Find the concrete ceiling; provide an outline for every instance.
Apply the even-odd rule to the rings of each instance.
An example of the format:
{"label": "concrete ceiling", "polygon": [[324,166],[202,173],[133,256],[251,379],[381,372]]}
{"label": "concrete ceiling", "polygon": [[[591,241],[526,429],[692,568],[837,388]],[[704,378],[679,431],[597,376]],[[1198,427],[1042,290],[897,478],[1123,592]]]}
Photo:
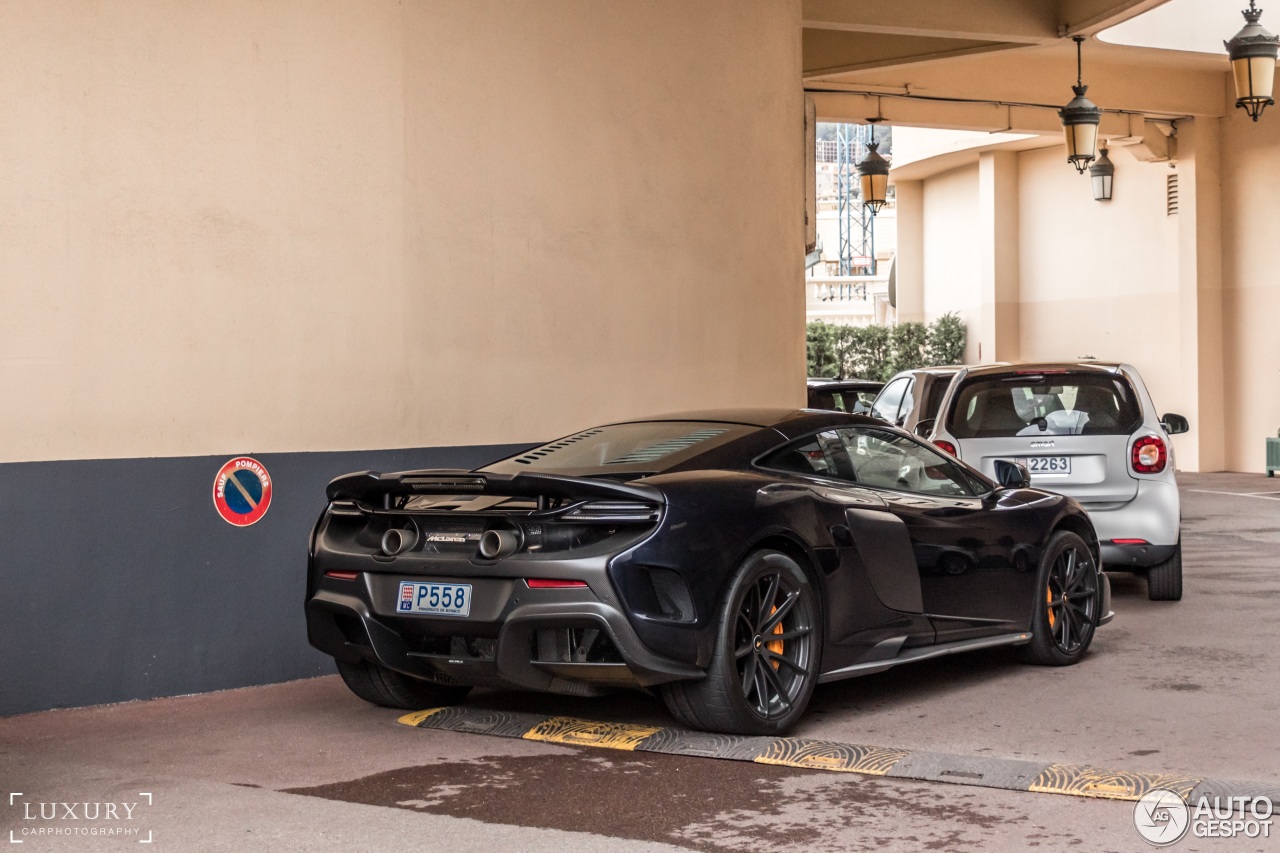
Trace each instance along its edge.
{"label": "concrete ceiling", "polygon": [[803,0],[803,59],[806,89],[815,94],[820,119],[861,122],[876,115],[888,123],[1023,133],[1058,133],[1061,125],[1055,109],[1070,100],[1076,73],[1076,52],[1069,35],[1085,35],[1083,76],[1091,99],[1106,111],[1102,130],[1105,136],[1128,136],[1143,115],[1166,119],[1193,116],[1221,116],[1231,108],[1227,96],[1229,65],[1225,53],[1221,56],[1109,44],[1092,37],[1096,33],[1168,2],[1164,0],[922,0],[910,3],[858,0]]}
{"label": "concrete ceiling", "polygon": [[806,78],[877,68],[884,69],[925,61],[1050,43],[1074,34],[1089,35],[1162,4],[1167,0],[933,0],[910,2],[851,0],[803,0],[804,66]]}

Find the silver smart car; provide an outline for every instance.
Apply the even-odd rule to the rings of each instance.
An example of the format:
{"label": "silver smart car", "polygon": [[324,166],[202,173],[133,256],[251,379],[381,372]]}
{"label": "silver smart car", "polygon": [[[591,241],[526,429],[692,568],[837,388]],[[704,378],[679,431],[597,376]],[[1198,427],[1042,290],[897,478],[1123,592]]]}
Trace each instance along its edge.
{"label": "silver smart car", "polygon": [[1090,362],[998,365],[964,368],[956,374],[941,402],[936,420],[921,422],[916,429],[941,448],[996,478],[998,460],[1022,464],[1036,487],[1061,493],[1077,499],[1088,511],[1098,534],[1103,564],[1107,570],[1146,573],[1151,600],[1179,600],[1182,594],[1180,510],[1170,435],[1186,432],[1189,424],[1180,414],[1157,415],[1149,394],[1137,371],[1131,365]]}

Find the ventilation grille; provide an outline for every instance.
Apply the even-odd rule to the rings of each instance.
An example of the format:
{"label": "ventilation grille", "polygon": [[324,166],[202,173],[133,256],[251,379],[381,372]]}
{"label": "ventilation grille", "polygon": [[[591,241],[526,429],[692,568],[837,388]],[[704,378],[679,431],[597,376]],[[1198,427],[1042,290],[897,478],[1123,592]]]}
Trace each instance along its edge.
{"label": "ventilation grille", "polygon": [[550,454],[567,447],[575,443],[600,433],[599,429],[592,429],[566,438],[534,450],[513,460],[518,463],[527,465],[537,461]]}
{"label": "ventilation grille", "polygon": [[1166,182],[1166,210],[1167,216],[1173,216],[1178,214],[1179,210],[1179,185],[1177,173],[1172,173],[1167,175]]}
{"label": "ventilation grille", "polygon": [[675,452],[687,449],[705,440],[724,433],[726,429],[705,429],[697,431],[630,452],[613,460],[609,464],[643,463],[655,461]]}

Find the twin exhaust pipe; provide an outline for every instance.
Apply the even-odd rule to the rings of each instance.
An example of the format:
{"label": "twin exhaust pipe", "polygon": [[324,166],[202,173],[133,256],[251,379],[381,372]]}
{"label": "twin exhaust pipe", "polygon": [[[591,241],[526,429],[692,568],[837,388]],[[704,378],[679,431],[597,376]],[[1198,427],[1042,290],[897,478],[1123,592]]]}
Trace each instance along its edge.
{"label": "twin exhaust pipe", "polygon": [[482,534],[479,545],[479,554],[486,559],[501,559],[514,553],[520,548],[520,541],[516,534],[509,530],[489,529]]}
{"label": "twin exhaust pipe", "polygon": [[[494,560],[505,558],[519,550],[521,542],[520,538],[514,531],[502,529],[489,529],[481,535],[478,548],[479,556],[485,559]],[[420,536],[416,526],[405,528],[391,528],[384,533],[380,541],[381,550],[386,556],[393,557],[412,550],[417,546]]]}
{"label": "twin exhaust pipe", "polygon": [[419,534],[416,526],[411,528],[391,528],[384,533],[381,540],[381,550],[388,556],[394,556],[413,549],[418,542]]}

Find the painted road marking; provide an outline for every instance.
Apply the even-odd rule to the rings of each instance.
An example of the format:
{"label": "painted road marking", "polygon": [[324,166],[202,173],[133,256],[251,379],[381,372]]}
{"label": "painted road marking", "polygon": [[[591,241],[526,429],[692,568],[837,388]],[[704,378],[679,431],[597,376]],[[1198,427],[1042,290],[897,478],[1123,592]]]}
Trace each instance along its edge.
{"label": "painted road marking", "polygon": [[715,734],[670,727],[645,726],[454,706],[413,712],[397,719],[407,726],[580,746],[743,761],[831,772],[845,772],[1028,792],[1135,801],[1156,787],[1171,790],[1190,801],[1199,792],[1211,791],[1220,796],[1254,796],[1264,794],[1280,802],[1280,784],[1215,780],[1174,774],[1103,769],[1086,766],[968,756],[799,738],[778,738]]}
{"label": "painted road marking", "polygon": [[1195,489],[1188,489],[1185,491],[1211,494],[1262,499],[1269,500],[1280,500],[1280,497],[1270,496],[1279,493],[1238,493],[1222,491]]}

